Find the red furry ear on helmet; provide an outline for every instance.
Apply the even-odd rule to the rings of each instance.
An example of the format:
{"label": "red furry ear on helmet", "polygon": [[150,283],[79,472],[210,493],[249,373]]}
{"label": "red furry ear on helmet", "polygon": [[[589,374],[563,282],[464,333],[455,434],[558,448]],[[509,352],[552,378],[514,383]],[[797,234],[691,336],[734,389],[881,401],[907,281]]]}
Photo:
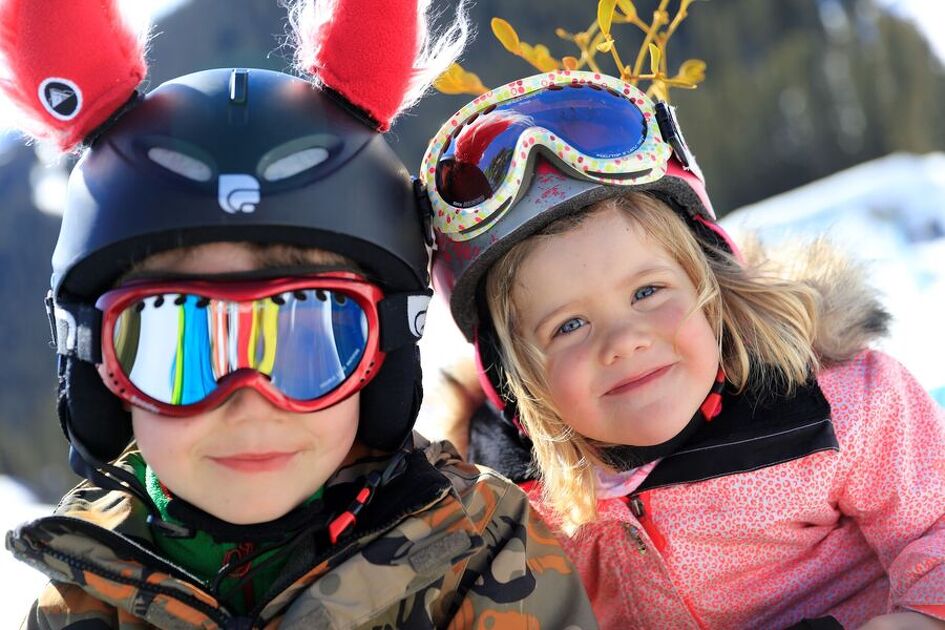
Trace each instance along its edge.
{"label": "red furry ear on helmet", "polygon": [[425,90],[454,60],[465,45],[468,27],[461,3],[455,22],[434,42],[427,31],[430,0],[294,0],[290,5],[290,18],[295,32],[296,56],[299,70],[311,75],[320,83],[339,94],[369,117],[378,131],[387,131],[396,116],[417,101]]}
{"label": "red furry ear on helmet", "polygon": [[131,96],[146,74],[143,42],[125,22],[117,7],[117,0],[70,0],[66,2],[52,2],[48,0],[0,0],[0,65],[5,73],[0,88],[19,110],[21,129],[36,138],[53,140],[64,150],[71,149],[112,116]]}

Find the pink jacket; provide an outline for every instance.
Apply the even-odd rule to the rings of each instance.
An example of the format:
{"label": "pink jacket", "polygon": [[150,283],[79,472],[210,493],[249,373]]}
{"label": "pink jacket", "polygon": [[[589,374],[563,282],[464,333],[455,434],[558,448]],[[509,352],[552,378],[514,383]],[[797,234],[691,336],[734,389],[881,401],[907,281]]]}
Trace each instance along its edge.
{"label": "pink jacket", "polygon": [[[853,629],[875,616],[905,608],[945,619],[945,414],[897,361],[879,352],[866,351],[847,363],[822,371],[816,386],[763,414],[749,412],[751,422],[725,429],[661,461],[630,497],[601,500],[599,520],[563,543],[580,571],[602,628],[785,628],[805,618],[831,616]],[[549,516],[533,490],[533,503]]]}

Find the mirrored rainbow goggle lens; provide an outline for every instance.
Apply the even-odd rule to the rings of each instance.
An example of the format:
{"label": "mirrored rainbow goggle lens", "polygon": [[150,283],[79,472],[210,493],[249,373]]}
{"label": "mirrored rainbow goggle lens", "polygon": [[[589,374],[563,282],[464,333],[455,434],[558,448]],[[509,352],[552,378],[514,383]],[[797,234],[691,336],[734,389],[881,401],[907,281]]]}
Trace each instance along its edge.
{"label": "mirrored rainbow goggle lens", "polygon": [[254,369],[270,378],[272,385],[290,398],[303,401],[321,398],[340,385],[356,370],[368,344],[368,319],[362,307],[351,297],[337,290],[306,289],[253,300],[235,301],[183,294],[148,297],[126,308],[118,315],[113,332],[114,349],[122,370],[134,386],[151,398],[168,405],[186,405],[198,403],[210,395],[223,377],[243,368]]}
{"label": "mirrored rainbow goggle lens", "polygon": [[598,159],[610,159],[630,155],[644,143],[647,133],[647,121],[639,106],[612,89],[589,84],[549,86],[541,91],[502,103],[470,117],[451,135],[438,160],[436,168],[436,188],[443,200],[457,208],[472,207],[492,197],[501,186],[511,169],[516,143],[522,132],[531,127],[543,127],[585,155]]}

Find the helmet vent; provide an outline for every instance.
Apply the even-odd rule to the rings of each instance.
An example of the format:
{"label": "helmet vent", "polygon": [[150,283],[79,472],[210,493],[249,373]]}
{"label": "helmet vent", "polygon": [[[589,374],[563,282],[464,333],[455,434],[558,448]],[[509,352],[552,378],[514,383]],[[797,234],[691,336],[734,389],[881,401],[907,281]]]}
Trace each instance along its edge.
{"label": "helmet vent", "polygon": [[270,182],[279,181],[291,177],[325,162],[329,157],[329,151],[321,147],[315,147],[299,151],[277,160],[268,165],[263,172],[263,178]]}
{"label": "helmet vent", "polygon": [[194,181],[203,182],[209,181],[212,176],[212,169],[205,163],[189,155],[161,147],[153,147],[148,150],[148,158],[165,169]]}

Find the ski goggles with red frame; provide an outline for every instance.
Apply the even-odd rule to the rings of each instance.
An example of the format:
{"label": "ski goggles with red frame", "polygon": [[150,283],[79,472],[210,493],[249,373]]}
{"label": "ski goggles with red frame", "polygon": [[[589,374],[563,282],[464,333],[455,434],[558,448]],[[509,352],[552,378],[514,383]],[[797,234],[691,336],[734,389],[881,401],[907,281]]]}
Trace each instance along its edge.
{"label": "ski goggles with red frame", "polygon": [[674,154],[683,167],[702,177],[680,131],[672,108],[664,102],[655,103],[636,87],[615,78],[591,72],[557,71],[515,81],[478,97],[452,116],[432,139],[422,163],[421,175],[432,204],[434,228],[452,241],[469,240],[488,230],[528,189],[537,151],[566,173],[580,179],[614,185],[640,185],[662,179]]}
{"label": "ski goggles with red frame", "polygon": [[[336,272],[258,281],[147,281],[130,284],[101,295],[94,308],[55,305],[56,337],[60,355],[70,353],[96,364],[107,389],[131,404],[168,416],[189,416],[217,407],[239,388],[250,387],[281,409],[293,412],[314,412],[337,403],[366,386],[382,366],[386,352],[421,337],[429,293],[384,295],[380,288],[353,272]],[[100,331],[100,344],[78,341],[79,336],[93,337],[95,329]],[[96,357],[92,346],[100,346],[100,355]]]}

